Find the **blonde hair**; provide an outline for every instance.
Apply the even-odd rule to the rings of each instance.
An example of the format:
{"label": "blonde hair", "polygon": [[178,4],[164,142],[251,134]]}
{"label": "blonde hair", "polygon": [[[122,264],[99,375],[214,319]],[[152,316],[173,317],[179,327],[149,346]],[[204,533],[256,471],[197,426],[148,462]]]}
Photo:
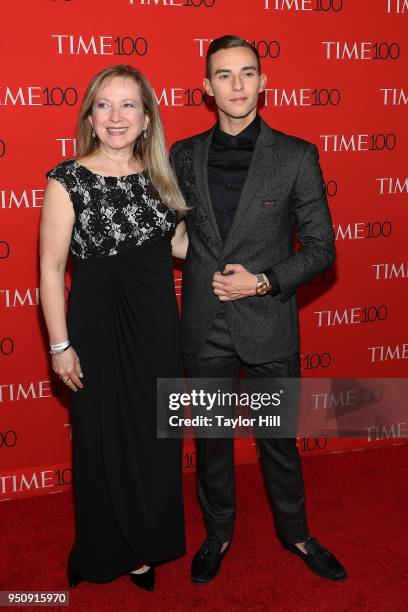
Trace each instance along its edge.
{"label": "blonde hair", "polygon": [[176,178],[168,158],[164,135],[157,102],[152,88],[145,76],[138,70],[129,65],[113,65],[101,71],[93,77],[86,90],[80,108],[77,130],[78,152],[78,158],[94,154],[99,148],[99,139],[92,136],[92,127],[88,118],[92,112],[92,108],[101,85],[106,81],[115,77],[125,77],[133,80],[139,87],[145,114],[149,117],[149,123],[146,132],[146,138],[141,134],[135,142],[133,151],[134,155],[143,165],[154,187],[165,204],[170,208],[185,212],[189,210],[178,185]]}

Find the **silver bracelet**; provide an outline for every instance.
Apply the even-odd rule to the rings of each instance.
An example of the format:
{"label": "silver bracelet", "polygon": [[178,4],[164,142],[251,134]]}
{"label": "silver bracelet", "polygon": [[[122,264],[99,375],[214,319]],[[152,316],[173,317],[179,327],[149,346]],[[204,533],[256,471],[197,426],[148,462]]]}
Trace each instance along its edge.
{"label": "silver bracelet", "polygon": [[63,348],[57,348],[59,349],[52,348],[57,345],[51,345],[51,350],[49,351],[51,355],[57,355],[61,354],[67,350],[70,346],[70,342],[69,341],[65,341],[67,342],[61,343]]}
{"label": "silver bracelet", "polygon": [[67,340],[60,343],[54,344],[50,344],[50,349],[56,351],[58,351],[64,349],[69,346],[70,342],[71,341]]}
{"label": "silver bracelet", "polygon": [[70,344],[69,340],[67,340],[60,343],[54,344],[50,344],[50,348],[51,350],[55,350],[57,351],[66,348]]}

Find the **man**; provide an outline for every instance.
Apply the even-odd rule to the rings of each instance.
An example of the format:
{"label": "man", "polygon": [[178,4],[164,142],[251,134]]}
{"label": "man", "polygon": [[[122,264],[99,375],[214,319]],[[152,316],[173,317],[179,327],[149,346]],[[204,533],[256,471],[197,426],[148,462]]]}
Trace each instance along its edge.
{"label": "man", "polygon": [[[300,372],[298,320],[295,290],[330,266],[335,260],[334,237],[316,147],[308,142],[271,129],[257,114],[258,95],[265,89],[266,76],[262,74],[258,52],[239,36],[224,36],[211,42],[207,55],[204,88],[215,99],[219,121],[211,130],[173,144],[171,158],[186,201],[193,208],[186,218],[189,241],[183,276],[182,342],[186,372],[189,377],[221,378],[236,377],[240,368],[250,378],[298,377]],[[305,509],[302,470],[295,438],[260,438],[258,442],[261,462],[278,537],[287,550],[299,556],[317,574],[334,580],[347,576],[344,567],[308,531]],[[208,536],[192,561],[192,581],[205,584],[217,575],[232,538],[235,510],[233,439],[197,439],[197,486]],[[292,235],[295,229],[301,248],[295,253]]]}

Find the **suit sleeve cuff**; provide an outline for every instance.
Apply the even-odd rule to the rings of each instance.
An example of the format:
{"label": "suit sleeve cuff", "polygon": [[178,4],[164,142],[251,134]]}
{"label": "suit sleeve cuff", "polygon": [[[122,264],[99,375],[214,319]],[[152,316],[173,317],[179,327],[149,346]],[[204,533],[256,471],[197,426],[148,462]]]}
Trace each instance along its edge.
{"label": "suit sleeve cuff", "polygon": [[277,295],[281,292],[281,289],[276,275],[273,269],[268,269],[261,272],[263,274],[267,277],[271,290],[269,294],[273,297]]}

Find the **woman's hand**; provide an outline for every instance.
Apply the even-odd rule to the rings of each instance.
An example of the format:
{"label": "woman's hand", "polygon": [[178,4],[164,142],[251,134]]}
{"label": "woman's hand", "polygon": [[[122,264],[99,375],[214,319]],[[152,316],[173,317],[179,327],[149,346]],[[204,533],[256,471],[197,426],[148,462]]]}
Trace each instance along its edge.
{"label": "woman's hand", "polygon": [[176,258],[185,259],[189,243],[186,225],[184,220],[180,220],[177,225],[174,235],[171,242],[172,250],[172,255]]}
{"label": "woman's hand", "polygon": [[81,379],[83,376],[79,358],[74,348],[71,346],[61,354],[52,356],[52,366],[54,371],[61,379],[72,391],[77,391],[79,388],[83,389],[83,384]]}

